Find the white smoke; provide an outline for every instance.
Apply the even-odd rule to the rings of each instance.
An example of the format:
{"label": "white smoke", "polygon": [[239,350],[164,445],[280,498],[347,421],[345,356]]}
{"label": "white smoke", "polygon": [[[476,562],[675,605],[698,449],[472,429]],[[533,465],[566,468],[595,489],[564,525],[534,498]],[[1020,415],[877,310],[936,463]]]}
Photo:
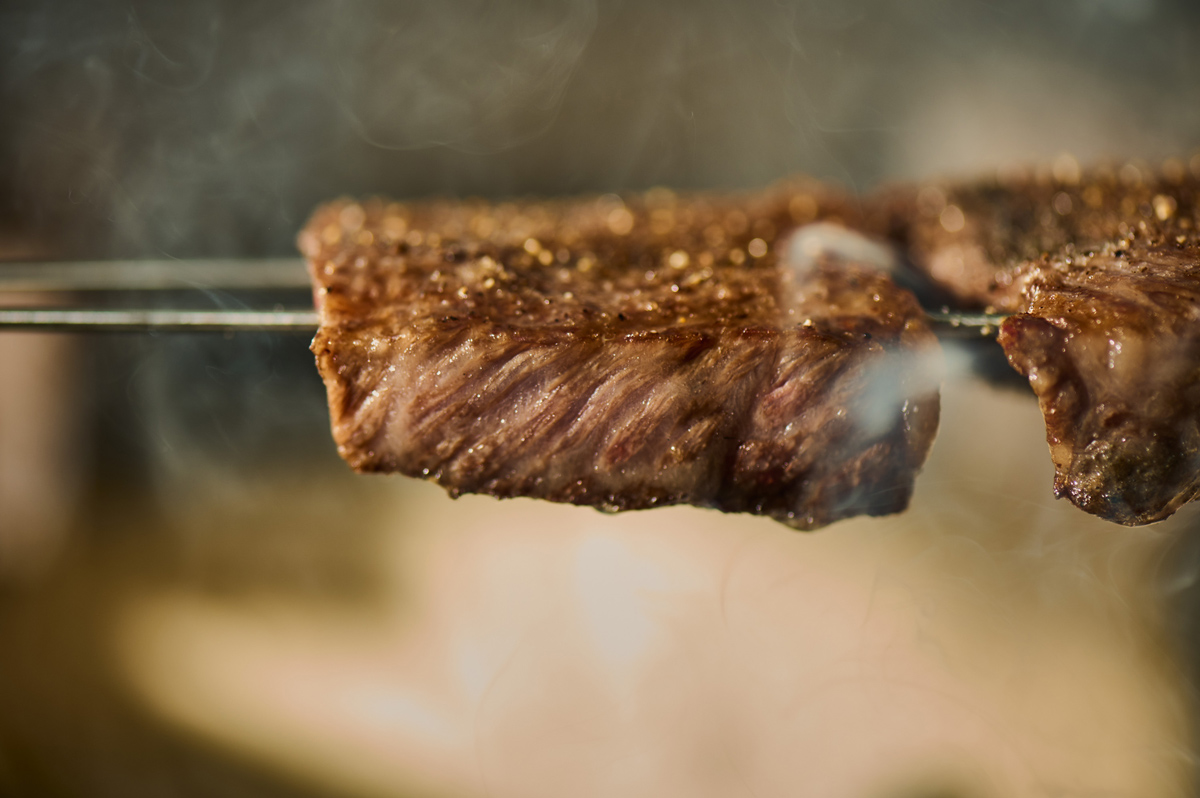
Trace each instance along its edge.
{"label": "white smoke", "polygon": [[554,120],[567,85],[595,27],[598,14],[594,0],[554,0],[520,4],[455,0],[428,4],[397,3],[386,0],[344,0],[333,5],[328,38],[319,41],[319,59],[330,72],[336,99],[357,132],[372,145],[390,149],[409,149],[445,145],[475,152],[498,151],[528,141],[544,132]]}

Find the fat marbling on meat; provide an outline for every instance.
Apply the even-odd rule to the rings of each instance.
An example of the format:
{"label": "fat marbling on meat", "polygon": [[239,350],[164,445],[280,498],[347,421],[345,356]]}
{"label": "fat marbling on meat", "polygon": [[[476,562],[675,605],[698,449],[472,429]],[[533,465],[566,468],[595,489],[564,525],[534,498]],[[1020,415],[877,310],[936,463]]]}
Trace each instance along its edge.
{"label": "fat marbling on meat", "polygon": [[[904,509],[937,429],[939,351],[916,300],[872,264],[852,262],[873,248],[822,244],[826,232],[859,223],[855,203],[807,184],[789,184],[753,196],[682,198],[661,189],[623,199],[613,196],[549,202],[336,202],[318,209],[299,239],[313,275],[322,324],[312,346],[328,392],[334,436],[341,454],[356,470],[396,472],[435,481],[454,493],[533,497],[617,511],[685,503],[727,511],[761,513],[806,530],[857,514],[883,515]],[[792,228],[817,221],[806,236],[789,237]]]}

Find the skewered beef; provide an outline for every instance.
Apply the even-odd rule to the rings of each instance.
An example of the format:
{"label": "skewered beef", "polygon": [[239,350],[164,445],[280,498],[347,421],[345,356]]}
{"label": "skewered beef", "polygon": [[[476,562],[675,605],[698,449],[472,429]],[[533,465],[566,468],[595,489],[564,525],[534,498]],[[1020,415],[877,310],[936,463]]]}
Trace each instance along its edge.
{"label": "skewered beef", "polygon": [[[534,497],[619,511],[680,503],[764,514],[806,530],[857,514],[884,514],[904,510],[937,428],[939,351],[916,300],[868,262],[880,250],[837,225],[858,222],[854,204],[805,185],[791,185],[751,198],[680,198],[661,190],[624,201],[613,196],[556,203],[433,203],[410,205],[340,201],[319,209],[299,239],[314,277],[322,325],[312,345],[328,391],[334,436],[343,457],[359,471],[391,471],[434,480],[451,491]],[[818,221],[796,236],[787,235],[798,224]]]}
{"label": "skewered beef", "polygon": [[1022,312],[1025,300],[1015,273],[1048,255],[1064,261],[1078,253],[1093,252],[1134,234],[1167,238],[1193,229],[1200,200],[1200,181],[1176,167],[1156,175],[1128,164],[1120,170],[1099,169],[1081,174],[1074,164],[1066,168],[1016,174],[997,179],[926,185],[884,192],[873,207],[871,225],[886,228],[886,235],[905,246],[915,266],[964,308],[990,308],[1002,313]]}
{"label": "skewered beef", "polygon": [[914,263],[938,285],[966,306],[983,306],[1012,315],[1002,324],[1000,340],[1012,366],[1027,376],[1040,402],[1056,472],[1054,490],[1088,512],[1127,525],[1143,524],[1163,519],[1200,493],[1200,238],[1196,235],[1199,183],[1175,169],[1154,177],[1130,166],[1118,172],[1031,176],[1005,181],[927,187],[896,193],[888,199],[892,232],[907,243]]}
{"label": "skewered beef", "polygon": [[1030,378],[1046,421],[1048,442],[1056,468],[1055,491],[1088,512],[1125,524],[1144,524],[1167,517],[1200,492],[1200,241],[1194,233],[1167,238],[1141,236],[1107,245],[1097,253],[1047,259],[1017,275],[1023,289],[1022,313],[1006,318],[999,338],[1013,367]]}

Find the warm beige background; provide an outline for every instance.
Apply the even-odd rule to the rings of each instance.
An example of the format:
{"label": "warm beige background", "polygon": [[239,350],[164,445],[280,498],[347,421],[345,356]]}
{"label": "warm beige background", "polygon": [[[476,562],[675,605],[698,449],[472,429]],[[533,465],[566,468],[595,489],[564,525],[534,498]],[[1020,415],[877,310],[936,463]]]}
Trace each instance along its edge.
{"label": "warm beige background", "polygon": [[434,487],[397,481],[394,513],[383,516],[374,555],[384,573],[375,599],[352,610],[269,597],[234,599],[176,587],[139,592],[120,608],[114,641],[126,679],[157,713],[208,740],[337,791],[376,796],[428,790],[438,794],[509,796],[564,795],[945,796],[1189,796],[1188,728],[1183,684],[1163,632],[1153,573],[1165,543],[1193,514],[1152,530],[1125,530],[1096,520],[1053,498],[1036,403],[960,375],[947,387],[946,422],[911,511],[889,519],[849,521],[807,536],[766,521],[679,507],[612,517],[581,508],[473,497],[452,501]]}

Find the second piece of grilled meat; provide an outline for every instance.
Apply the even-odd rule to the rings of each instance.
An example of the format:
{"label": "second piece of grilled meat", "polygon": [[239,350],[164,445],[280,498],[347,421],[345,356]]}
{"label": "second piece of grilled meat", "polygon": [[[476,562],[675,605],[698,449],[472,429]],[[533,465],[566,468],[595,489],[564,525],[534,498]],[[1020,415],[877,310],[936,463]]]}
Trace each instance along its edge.
{"label": "second piece of grilled meat", "polygon": [[1162,520],[1200,492],[1200,239],[1197,235],[1199,182],[1176,165],[1157,175],[1135,166],[1077,174],[1072,168],[999,180],[925,186],[893,192],[885,201],[892,235],[907,244],[912,260],[936,285],[966,307],[984,307],[1011,315],[1002,325],[1000,339],[1011,364],[1029,379],[1043,411],[1051,454],[1056,468],[1055,491],[1090,513],[1130,526]]}

